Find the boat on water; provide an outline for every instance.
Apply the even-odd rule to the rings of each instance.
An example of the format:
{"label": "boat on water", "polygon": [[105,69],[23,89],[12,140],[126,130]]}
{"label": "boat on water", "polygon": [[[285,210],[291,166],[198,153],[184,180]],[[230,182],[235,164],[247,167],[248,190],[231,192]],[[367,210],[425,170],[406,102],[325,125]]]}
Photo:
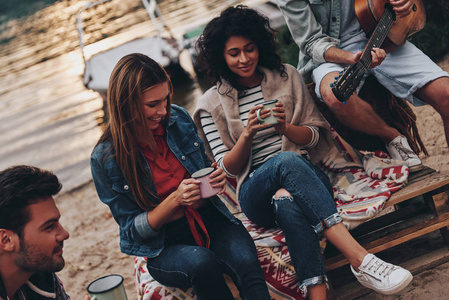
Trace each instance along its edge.
{"label": "boat on water", "polygon": [[[84,28],[83,23],[83,12],[94,7],[115,0],[100,0],[89,2],[77,12],[76,19],[76,25],[78,33],[80,47],[84,63],[83,83],[87,88],[97,92],[105,99],[110,75],[117,62],[124,56],[131,53],[142,53],[147,55],[155,60],[165,68],[170,70],[170,66],[179,66],[179,56],[184,48],[180,41],[176,40],[171,33],[165,22],[158,6],[156,0],[141,0],[154,27],[156,35],[135,39],[117,46],[95,54],[86,58],[85,45],[83,39]],[[168,38],[162,36],[163,29],[167,30],[169,34]]]}
{"label": "boat on water", "polygon": [[[143,53],[154,59],[171,73],[169,69],[173,69],[173,73],[181,71],[185,73],[191,73],[182,69],[179,59],[180,54],[184,49],[188,50],[190,58],[194,65],[197,54],[195,46],[197,40],[204,30],[206,23],[194,26],[190,28],[186,28],[185,33],[179,40],[175,38],[166,24],[161,12],[157,4],[156,0],[141,0],[154,27],[156,34],[141,38],[137,38],[114,47],[112,47],[89,56],[85,53],[83,15],[85,11],[92,8],[110,2],[119,0],[96,0],[88,3],[77,12],[76,19],[76,24],[78,33],[80,50],[81,50],[84,63],[83,83],[87,88],[97,92],[106,100],[106,95],[109,79],[113,69],[117,62],[124,56],[131,53]],[[252,7],[269,18],[272,29],[278,29],[286,24],[281,12],[274,0],[269,0],[255,5]],[[163,37],[161,32],[165,29],[169,37]],[[197,74],[189,74],[194,76]]]}

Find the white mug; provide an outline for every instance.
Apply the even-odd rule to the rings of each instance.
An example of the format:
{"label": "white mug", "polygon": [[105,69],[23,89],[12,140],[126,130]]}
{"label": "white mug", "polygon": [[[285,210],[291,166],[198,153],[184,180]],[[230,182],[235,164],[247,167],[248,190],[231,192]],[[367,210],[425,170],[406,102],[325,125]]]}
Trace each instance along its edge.
{"label": "white mug", "polygon": [[92,282],[88,285],[87,290],[91,297],[91,300],[128,300],[125,289],[123,284],[124,278],[120,275],[112,274],[114,275],[108,275],[97,279]]}

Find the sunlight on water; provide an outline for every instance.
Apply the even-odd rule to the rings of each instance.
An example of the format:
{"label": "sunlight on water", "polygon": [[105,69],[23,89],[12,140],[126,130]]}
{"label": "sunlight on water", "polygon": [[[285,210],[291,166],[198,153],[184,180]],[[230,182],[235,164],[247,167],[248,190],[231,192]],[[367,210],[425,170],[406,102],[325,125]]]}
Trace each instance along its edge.
{"label": "sunlight on water", "polygon": [[[0,26],[0,170],[13,165],[22,164],[29,164],[53,171],[63,184],[64,193],[91,181],[90,163],[90,154],[102,132],[103,113],[103,100],[99,93],[88,89],[83,84],[84,64],[75,23],[76,12],[86,4],[87,0],[61,0],[23,20],[13,20]],[[85,13],[83,40],[86,44],[85,50],[87,59],[100,52],[138,38],[154,34],[155,30],[140,0],[113,0],[104,6]],[[162,0],[159,5],[164,18],[174,36],[180,40],[186,31],[206,23],[209,19],[215,16],[227,5],[238,2],[218,0]],[[197,99],[201,96],[205,88],[185,74],[173,77],[175,103],[186,108],[191,114],[194,110]],[[96,256],[91,257],[85,254],[79,267],[69,262],[62,274],[66,289],[76,299],[82,297],[89,275],[81,289],[79,280],[67,280],[76,275],[83,278],[84,274],[78,273],[76,268],[85,268],[90,276],[91,266],[105,263]],[[193,67],[189,54],[185,49],[180,56],[181,64],[186,71],[193,74]],[[136,292],[133,280],[129,279],[125,285],[129,296],[135,299]],[[82,223],[74,225],[86,231],[92,230]],[[70,203],[65,206],[76,210],[76,203]],[[83,207],[82,213],[89,213],[91,207]],[[168,36],[168,32],[163,31],[164,36]],[[125,257],[117,255],[117,260]]]}
{"label": "sunlight on water", "polygon": [[[103,120],[103,101],[99,94],[84,87],[82,79],[84,68],[75,22],[76,12],[85,5],[86,0],[56,1],[52,5],[23,20],[13,20],[0,26],[0,109],[0,169],[17,164],[31,164],[54,171],[64,184],[64,190],[69,190],[90,180],[89,158],[90,153],[101,133],[101,127],[97,125]],[[155,34],[155,29],[140,0],[124,1],[114,0],[99,7],[83,13],[85,52],[87,58],[97,53],[137,38]],[[179,40],[187,30],[203,25],[228,5],[233,5],[239,3],[234,1],[204,0],[163,0],[159,4],[163,17],[174,36]],[[184,107],[191,113],[198,98],[203,92],[198,83],[185,75],[181,80],[175,80],[175,102]],[[181,63],[185,70],[192,73],[193,69],[188,52],[184,51],[181,56]],[[254,5],[263,1],[249,1],[244,4]],[[169,36],[165,30],[162,35]]]}

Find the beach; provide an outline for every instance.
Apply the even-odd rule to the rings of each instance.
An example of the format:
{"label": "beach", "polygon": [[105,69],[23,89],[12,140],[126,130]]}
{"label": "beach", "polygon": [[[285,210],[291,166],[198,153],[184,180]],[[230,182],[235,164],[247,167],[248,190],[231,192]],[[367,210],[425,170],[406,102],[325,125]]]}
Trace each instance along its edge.
{"label": "beach", "polygon": [[[134,257],[123,254],[119,248],[119,234],[118,227],[107,206],[99,200],[90,174],[89,159],[90,153],[101,134],[104,113],[102,100],[99,94],[85,88],[82,81],[83,59],[79,50],[74,21],[75,12],[86,2],[79,0],[57,2],[51,7],[22,22],[10,25],[13,29],[0,31],[0,40],[11,40],[0,47],[0,169],[17,164],[30,164],[54,171],[64,185],[62,192],[55,198],[62,215],[61,224],[71,233],[64,245],[65,268],[58,274],[64,283],[66,290],[74,300],[83,299],[88,284],[96,278],[110,274],[122,274],[129,299],[137,299],[134,271]],[[440,116],[430,106],[412,107],[417,117],[417,126],[424,144],[429,152],[429,156],[420,155],[424,164],[440,172],[449,173],[449,152]],[[449,280],[449,263],[442,262],[438,265],[416,274],[411,285],[397,295],[387,297],[372,292],[361,299],[449,299],[445,286]],[[182,14],[176,12],[175,1],[162,1],[161,9],[174,34],[179,37],[185,28],[202,22],[218,12],[222,6],[221,1],[206,1],[197,0]],[[134,11],[135,19],[123,18],[122,26],[128,22],[129,28],[116,30],[115,42],[119,39],[127,39],[154,32],[145,16],[144,10],[138,2],[135,7],[119,9]],[[201,92],[193,81],[187,87],[191,100],[185,105],[190,114]],[[439,64],[444,70],[449,71],[449,54]],[[87,51],[97,51],[106,44],[97,43]],[[443,252],[449,250],[443,243],[437,241],[438,248]],[[426,239],[440,239],[438,235],[425,236],[422,244],[426,244]],[[98,38],[91,34],[87,38],[94,43]],[[228,4],[237,4],[229,0]]]}

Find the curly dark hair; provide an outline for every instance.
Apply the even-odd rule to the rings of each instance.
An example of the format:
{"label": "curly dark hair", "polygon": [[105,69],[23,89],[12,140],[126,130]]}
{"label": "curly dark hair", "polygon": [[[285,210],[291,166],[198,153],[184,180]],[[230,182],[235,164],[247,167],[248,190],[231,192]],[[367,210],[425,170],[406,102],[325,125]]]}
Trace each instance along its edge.
{"label": "curly dark hair", "polygon": [[21,236],[24,227],[30,218],[28,210],[28,206],[39,201],[44,198],[58,194],[62,187],[57,177],[52,172],[31,166],[23,165],[18,165],[6,169],[0,172],[0,228],[11,230],[15,232]]}
{"label": "curly dark hair", "polygon": [[279,55],[276,51],[278,46],[275,35],[275,30],[270,27],[269,20],[254,10],[242,5],[234,7],[230,7],[221,12],[219,16],[211,20],[205,28],[196,45],[199,52],[195,64],[198,71],[204,73],[213,79],[214,83],[221,82],[221,78],[230,82],[232,86],[237,87],[236,76],[228,67],[225,60],[223,52],[227,41],[233,36],[240,36],[249,39],[255,43],[259,51],[259,65],[267,68],[271,70],[278,70],[284,74],[284,68]]}

